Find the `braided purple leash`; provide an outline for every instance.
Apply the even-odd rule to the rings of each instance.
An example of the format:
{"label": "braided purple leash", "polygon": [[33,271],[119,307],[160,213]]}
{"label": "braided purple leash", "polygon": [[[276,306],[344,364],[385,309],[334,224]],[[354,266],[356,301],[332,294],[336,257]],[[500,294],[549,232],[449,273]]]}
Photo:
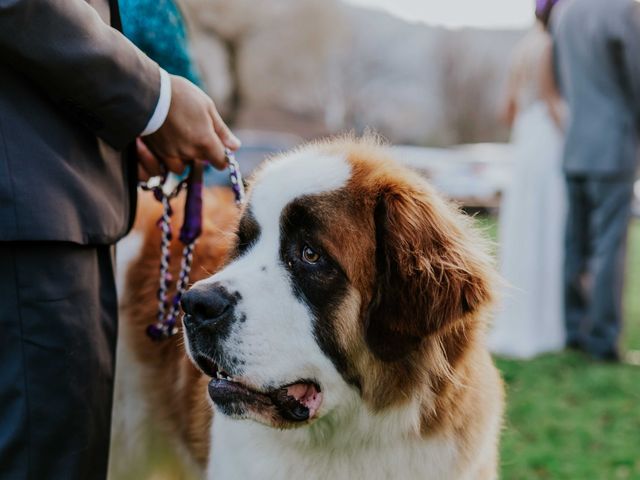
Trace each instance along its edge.
{"label": "braided purple leash", "polygon": [[[155,198],[163,204],[163,213],[158,222],[161,233],[160,279],[157,293],[158,305],[157,321],[147,327],[147,335],[153,340],[159,341],[168,338],[177,333],[176,321],[180,310],[180,301],[188,286],[195,244],[202,231],[202,208],[203,168],[201,164],[194,163],[187,179],[181,179],[173,189],[169,183],[169,177],[165,177],[157,185],[141,184],[142,189],[153,191]],[[180,271],[173,299],[169,302],[167,297],[172,278],[169,272],[170,260],[170,246],[172,238],[170,222],[172,213],[170,202],[185,186],[187,190],[187,198],[185,202],[185,211],[183,224],[180,231],[179,239],[184,245]],[[233,153],[229,150],[225,150],[225,154],[236,202],[239,206],[243,202],[245,193],[239,166]]]}

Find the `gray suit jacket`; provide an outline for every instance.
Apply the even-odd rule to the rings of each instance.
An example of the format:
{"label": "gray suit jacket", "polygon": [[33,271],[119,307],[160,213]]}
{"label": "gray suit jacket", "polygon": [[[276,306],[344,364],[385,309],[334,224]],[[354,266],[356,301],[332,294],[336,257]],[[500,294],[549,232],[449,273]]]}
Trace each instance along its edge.
{"label": "gray suit jacket", "polygon": [[640,4],[633,0],[562,0],[555,8],[551,21],[551,28],[554,40],[556,71],[560,88],[569,105],[570,117],[566,135],[564,168],[567,175],[588,176],[617,176],[634,175],[637,166],[640,101]]}
{"label": "gray suit jacket", "polygon": [[116,0],[0,0],[0,241],[35,240],[67,241],[85,244],[109,244],[123,236],[129,228],[135,203],[135,164],[122,153],[145,127],[155,108],[159,96],[160,82],[159,67],[108,24],[119,20]]}

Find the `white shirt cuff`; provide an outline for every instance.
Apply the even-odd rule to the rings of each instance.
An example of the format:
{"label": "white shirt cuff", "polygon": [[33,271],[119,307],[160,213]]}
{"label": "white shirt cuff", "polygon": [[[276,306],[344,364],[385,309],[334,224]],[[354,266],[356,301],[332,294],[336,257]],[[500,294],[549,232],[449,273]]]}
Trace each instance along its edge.
{"label": "white shirt cuff", "polygon": [[164,123],[169,111],[171,100],[171,87],[170,76],[164,69],[160,69],[160,95],[155,109],[147,125],[140,136],[144,136],[149,135],[157,131]]}

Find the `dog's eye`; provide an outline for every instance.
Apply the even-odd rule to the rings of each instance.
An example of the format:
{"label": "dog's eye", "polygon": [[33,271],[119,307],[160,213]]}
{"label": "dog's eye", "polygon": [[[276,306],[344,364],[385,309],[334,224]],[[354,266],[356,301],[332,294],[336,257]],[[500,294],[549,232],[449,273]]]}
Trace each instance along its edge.
{"label": "dog's eye", "polygon": [[302,253],[301,253],[303,261],[309,264],[315,264],[320,260],[321,256],[319,253],[315,252],[312,248],[307,245],[304,245],[302,249]]}

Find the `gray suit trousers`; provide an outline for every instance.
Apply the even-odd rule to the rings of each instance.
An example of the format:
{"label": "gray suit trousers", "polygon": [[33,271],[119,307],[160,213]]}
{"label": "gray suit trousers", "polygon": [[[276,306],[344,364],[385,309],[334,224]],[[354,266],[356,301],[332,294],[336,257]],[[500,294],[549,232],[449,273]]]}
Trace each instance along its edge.
{"label": "gray suit trousers", "polygon": [[0,366],[0,478],[4,480],[45,479],[86,480],[106,478],[113,390],[115,348],[117,333],[117,303],[114,275],[112,246],[87,246],[58,242],[0,242]]}
{"label": "gray suit trousers", "polygon": [[603,356],[617,351],[617,344],[622,324],[622,295],[627,232],[630,218],[633,189],[633,178],[600,178],[567,176],[569,204],[565,251],[565,314],[568,342],[578,344],[595,356]]}

